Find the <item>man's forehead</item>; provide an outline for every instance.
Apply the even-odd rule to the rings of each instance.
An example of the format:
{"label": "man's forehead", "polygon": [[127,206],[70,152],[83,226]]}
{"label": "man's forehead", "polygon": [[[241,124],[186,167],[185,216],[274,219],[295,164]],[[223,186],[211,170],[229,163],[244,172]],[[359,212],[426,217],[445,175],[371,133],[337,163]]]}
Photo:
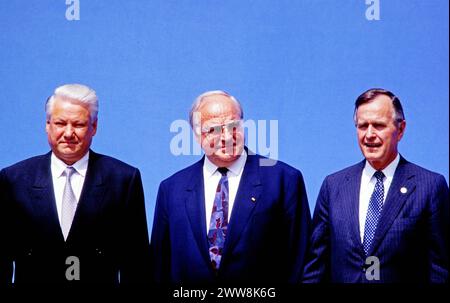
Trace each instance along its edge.
{"label": "man's forehead", "polygon": [[202,98],[202,102],[199,107],[199,111],[205,114],[215,115],[219,115],[226,112],[238,112],[239,109],[236,103],[230,97],[223,95],[213,95]]}
{"label": "man's forehead", "polygon": [[219,93],[217,94],[213,94],[206,96],[202,98],[202,102],[204,105],[204,103],[213,101],[220,102],[225,102],[232,101],[232,99],[228,96],[223,94],[219,94]]}
{"label": "man's forehead", "polygon": [[65,99],[55,98],[54,104],[50,112],[50,118],[56,118],[67,117],[65,118],[73,117],[80,118],[78,119],[85,118],[89,118],[90,114],[89,107],[85,104],[84,104],[79,101],[71,101],[74,99]]}
{"label": "man's forehead", "polygon": [[391,100],[387,96],[383,95],[381,95],[368,102],[360,105],[357,110],[357,113],[363,113],[367,114],[367,113],[380,115],[391,114],[395,112],[395,110]]}

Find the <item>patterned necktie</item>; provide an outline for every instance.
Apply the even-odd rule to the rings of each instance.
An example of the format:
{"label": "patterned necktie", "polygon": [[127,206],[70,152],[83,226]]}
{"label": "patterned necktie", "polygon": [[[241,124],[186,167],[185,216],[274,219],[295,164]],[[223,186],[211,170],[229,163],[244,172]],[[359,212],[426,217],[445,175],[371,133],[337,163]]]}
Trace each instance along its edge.
{"label": "patterned necktie", "polygon": [[376,229],[380,216],[383,205],[384,191],[384,187],[383,180],[385,176],[382,171],[375,171],[374,175],[376,179],[376,182],[374,190],[370,199],[366,217],[364,233],[363,244],[365,254],[367,255],[371,246],[375,233]]}
{"label": "patterned necktie", "polygon": [[208,235],[209,251],[211,261],[214,271],[219,269],[222,256],[222,252],[227,233],[228,217],[229,191],[228,187],[227,168],[222,167],[217,169],[222,175],[217,187],[212,211]]}
{"label": "patterned necktie", "polygon": [[77,205],[77,201],[71,185],[71,177],[76,170],[72,167],[67,167],[64,173],[66,177],[66,181],[63,194],[62,200],[61,223],[62,230],[65,240],[66,240],[70,230]]}

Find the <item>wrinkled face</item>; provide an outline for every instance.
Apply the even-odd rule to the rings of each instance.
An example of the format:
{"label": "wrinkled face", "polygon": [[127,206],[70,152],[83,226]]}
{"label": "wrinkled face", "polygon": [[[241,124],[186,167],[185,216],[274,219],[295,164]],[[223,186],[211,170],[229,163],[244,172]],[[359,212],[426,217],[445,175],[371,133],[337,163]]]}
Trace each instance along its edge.
{"label": "wrinkled face", "polygon": [[201,126],[200,124],[201,135],[196,134],[196,137],[209,160],[216,165],[220,167],[228,167],[239,157],[243,150],[244,146],[244,133],[238,105],[228,97],[223,95],[212,95],[204,98],[202,103],[198,110],[197,115],[200,115]]}
{"label": "wrinkled face", "polygon": [[406,124],[404,120],[397,125],[395,122],[394,108],[392,102],[388,96],[380,95],[368,103],[360,105],[356,113],[356,122],[358,141],[361,150],[368,162],[377,170],[383,169],[393,161],[397,155],[398,151],[397,146],[404,133]]}
{"label": "wrinkled face", "polygon": [[96,120],[91,123],[89,110],[86,106],[76,102],[75,100],[67,100],[56,97],[51,112],[50,118],[47,120],[46,129],[49,144],[52,150],[57,157],[67,164],[70,165],[81,159],[88,151],[92,141],[92,137],[96,134],[97,122]]}

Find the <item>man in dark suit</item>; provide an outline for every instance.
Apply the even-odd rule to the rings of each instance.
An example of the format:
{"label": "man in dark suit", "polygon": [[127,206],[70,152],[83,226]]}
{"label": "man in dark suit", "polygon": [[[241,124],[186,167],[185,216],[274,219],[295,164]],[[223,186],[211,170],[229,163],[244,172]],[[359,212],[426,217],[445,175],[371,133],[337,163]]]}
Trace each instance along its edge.
{"label": "man in dark suit", "polygon": [[46,104],[46,130],[52,151],[47,154],[27,159],[0,171],[0,284],[11,283],[14,268],[15,283],[61,283],[72,281],[114,284],[118,283],[143,282],[149,278],[149,245],[142,183],[139,170],[111,157],[98,154],[89,149],[97,128],[98,101],[95,91],[84,85],[68,84],[57,88]]}
{"label": "man in dark suit", "polygon": [[448,281],[449,215],[449,196],[448,186],[443,176],[420,167],[407,161],[398,153],[397,146],[404,133],[406,124],[400,100],[391,92],[381,89],[370,89],[356,99],[354,117],[360,149],[365,157],[364,161],[326,177],[320,191],[314,213],[310,251],[303,278],[303,282],[317,282],[328,281],[341,283],[400,282],[424,283],[433,282],[440,283]]}
{"label": "man in dark suit", "polygon": [[200,95],[193,104],[190,114],[190,120],[194,133],[206,156],[196,163],[178,172],[161,183],[157,199],[151,242],[155,280],[159,283],[187,283],[266,282],[291,283],[298,282],[302,271],[304,255],[307,249],[310,215],[303,178],[300,171],[281,162],[254,155],[244,146],[243,115],[242,107],[234,97],[222,91],[211,91]]}

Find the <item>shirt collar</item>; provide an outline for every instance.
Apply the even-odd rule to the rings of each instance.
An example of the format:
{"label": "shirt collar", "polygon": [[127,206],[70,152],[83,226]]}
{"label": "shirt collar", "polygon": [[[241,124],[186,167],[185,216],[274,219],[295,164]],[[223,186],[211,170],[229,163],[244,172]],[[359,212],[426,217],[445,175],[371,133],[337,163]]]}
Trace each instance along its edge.
{"label": "shirt collar", "polygon": [[[66,163],[65,163],[60,159],[52,152],[51,157],[51,161],[52,171],[55,172],[57,177],[60,177],[68,166]],[[85,177],[87,170],[89,158],[89,150],[82,158],[70,166],[74,168],[76,172],[82,176],[83,177]]]}
{"label": "shirt collar", "polygon": [[[228,168],[229,171],[235,175],[239,175],[245,165],[247,157],[247,152],[246,154],[245,148],[237,160],[232,163]],[[205,177],[210,177],[217,171],[218,167],[214,164],[205,156],[204,164],[203,164],[205,175]]]}
{"label": "shirt collar", "polygon": [[[386,167],[382,170],[382,171],[386,177],[387,178],[393,178],[396,169],[399,163],[400,159],[400,155],[398,152],[397,155],[395,159]],[[370,182],[370,180],[376,171],[370,164],[366,159],[366,161],[365,166],[363,170],[363,174]]]}

